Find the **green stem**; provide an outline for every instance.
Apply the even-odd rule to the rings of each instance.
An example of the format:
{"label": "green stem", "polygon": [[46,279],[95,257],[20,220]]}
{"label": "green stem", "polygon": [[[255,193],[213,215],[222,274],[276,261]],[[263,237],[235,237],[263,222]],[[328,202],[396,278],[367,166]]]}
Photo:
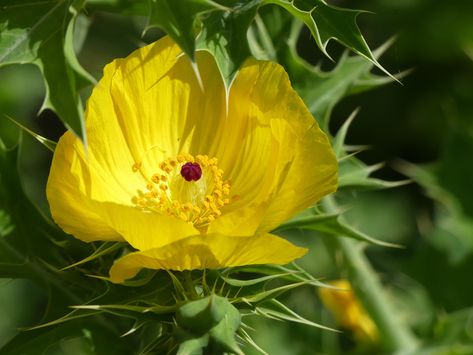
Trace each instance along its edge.
{"label": "green stem", "polygon": [[[376,325],[384,345],[389,352],[402,354],[412,353],[417,346],[416,340],[408,327],[401,320],[397,311],[389,300],[378,278],[375,270],[373,269],[363,251],[362,243],[346,237],[340,236],[335,238],[331,238],[331,242],[327,244],[327,248],[340,252],[342,254],[344,264],[348,272],[349,279],[353,287],[358,298]],[[334,213],[338,211],[337,205],[333,197],[328,197],[323,200],[323,205],[328,213]]]}
{"label": "green stem", "polygon": [[255,22],[265,51],[271,60],[276,60],[276,51],[270,36],[263,21],[259,15],[257,14],[255,17]]}

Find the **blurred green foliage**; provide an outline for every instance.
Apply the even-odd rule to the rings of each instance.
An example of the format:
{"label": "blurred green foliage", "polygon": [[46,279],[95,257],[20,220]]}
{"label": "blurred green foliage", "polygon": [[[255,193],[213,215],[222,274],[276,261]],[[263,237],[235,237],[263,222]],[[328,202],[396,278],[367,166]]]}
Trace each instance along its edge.
{"label": "blurred green foliage", "polygon": [[[316,84],[323,85],[324,77],[317,72],[312,76],[298,75],[298,66],[285,38],[276,43],[274,58],[286,65],[294,84],[318,118],[326,121],[330,130],[336,133],[355,108],[362,108],[348,130],[346,142],[351,145],[370,145],[370,149],[357,154],[368,165],[387,160],[387,167],[375,172],[375,177],[395,180],[406,174],[416,183],[390,190],[362,192],[348,189],[339,194],[339,201],[346,210],[345,218],[360,231],[384,241],[404,245],[405,249],[391,249],[374,246],[368,247],[368,254],[395,304],[426,348],[425,354],[473,354],[472,320],[473,292],[470,280],[473,262],[473,165],[470,160],[473,155],[473,4],[470,0],[440,1],[417,0],[413,1],[340,1],[332,4],[350,8],[362,8],[376,14],[361,14],[358,19],[363,33],[372,47],[382,46],[393,34],[398,36],[379,61],[393,74],[409,69],[414,70],[402,79],[402,85],[392,84],[368,91],[377,78],[369,72],[370,64],[351,57],[339,60],[343,48],[332,41],[326,49],[339,62],[337,69],[342,77],[345,65],[360,65],[360,71],[355,81],[326,96],[334,101],[322,104],[318,100],[324,93]],[[113,2],[90,1],[87,15],[78,15],[75,30],[77,57],[82,66],[96,78],[100,77],[103,66],[114,58],[127,55],[133,49],[162,35],[160,30],[152,29],[141,37],[148,21],[140,16],[122,16],[113,11]],[[65,130],[50,110],[35,116],[43,101],[45,90],[41,75],[35,66],[25,64],[0,68],[0,113],[7,113],[33,130],[54,140]],[[365,354],[376,353],[376,344],[357,345],[348,332],[340,334],[299,325],[254,320],[252,325],[259,330],[250,333],[259,345],[271,354],[331,354],[344,353]],[[16,333],[15,329],[36,324],[41,320],[47,299],[46,290],[37,284],[20,279],[15,281],[3,280],[0,285],[0,348]],[[21,158],[22,182],[29,197],[47,214],[44,190],[51,154],[30,137],[24,137]],[[336,256],[331,255],[320,237],[312,231],[287,231],[287,236],[312,249],[300,264],[317,277],[329,279],[342,277]],[[285,296],[284,301],[295,311],[320,324],[336,327],[333,318],[322,307],[313,289],[301,288]],[[54,345],[48,354],[90,353],[90,337],[80,324],[71,327],[75,336]],[[306,30],[292,44],[307,62],[320,65],[323,71],[330,71],[335,65],[324,58]],[[268,5],[259,13],[271,35],[278,36],[278,28],[289,33],[290,22],[287,15]],[[18,129],[9,121],[0,119],[0,137],[10,147],[17,141]],[[121,1],[125,13],[145,15],[147,10],[131,2]],[[0,215],[0,239],[10,233],[7,217]],[[79,92],[86,99],[91,88]],[[335,101],[349,95],[335,106]],[[418,165],[403,163],[408,160]]]}

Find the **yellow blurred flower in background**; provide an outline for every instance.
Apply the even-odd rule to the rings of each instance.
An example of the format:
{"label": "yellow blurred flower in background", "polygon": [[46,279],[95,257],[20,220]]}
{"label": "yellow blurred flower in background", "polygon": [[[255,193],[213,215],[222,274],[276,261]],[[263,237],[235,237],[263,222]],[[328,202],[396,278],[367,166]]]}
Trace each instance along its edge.
{"label": "yellow blurred flower in background", "polygon": [[361,342],[375,342],[378,338],[378,330],[370,317],[356,298],[353,290],[349,281],[341,279],[327,283],[339,289],[325,288],[319,288],[318,291],[323,303],[333,314],[337,323],[344,328],[353,332],[354,338]]}
{"label": "yellow blurred flower in background", "polygon": [[198,80],[190,61],[170,38],[165,38],[137,50],[126,58],[116,60],[106,66],[103,77],[93,91],[86,108],[87,149],[70,131],[61,136],[54,155],[47,187],[47,195],[53,218],[65,231],[84,241],[126,241],[137,250],[116,261],[110,272],[111,281],[119,282],[132,277],[142,268],[184,270],[271,263],[285,264],[303,255],[306,251],[269,232],[287,219],[335,190],[337,185],[337,162],[329,142],[290,83],[284,69],[278,64],[250,59],[242,66],[230,88],[226,90],[213,57],[208,52],[198,52],[195,59],[201,76]]}

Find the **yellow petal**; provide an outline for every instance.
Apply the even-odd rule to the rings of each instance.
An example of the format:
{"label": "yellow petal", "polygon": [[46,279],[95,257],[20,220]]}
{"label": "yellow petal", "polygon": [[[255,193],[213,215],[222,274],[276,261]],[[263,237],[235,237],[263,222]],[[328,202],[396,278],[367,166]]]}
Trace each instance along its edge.
{"label": "yellow petal", "polygon": [[[209,53],[198,53],[197,61],[203,81],[203,92],[189,60],[169,38],[165,37],[161,40],[134,52],[127,58],[114,61],[105,67],[103,77],[95,88],[87,104],[86,119],[88,148],[86,153],[80,140],[71,138],[73,149],[68,151],[69,160],[83,162],[70,167],[81,193],[100,215],[105,225],[109,225],[120,234],[136,248],[141,249],[153,248],[198,233],[190,224],[174,218],[157,214],[144,213],[135,208],[132,202],[138,191],[144,189],[163,158],[175,156],[181,151],[195,150],[195,154],[204,154],[215,133],[215,124],[224,116],[225,104],[225,90],[215,62]],[[197,138],[190,149],[190,142],[194,134]],[[137,162],[141,168],[136,172],[132,171]],[[56,190],[60,190],[63,185],[57,184]],[[61,190],[62,195],[69,193]],[[90,234],[96,233],[91,229]]]}
{"label": "yellow petal", "polygon": [[47,186],[47,194],[53,218],[65,231],[84,241],[101,240],[123,240],[123,236],[134,247],[138,249],[148,249],[158,247],[197,233],[191,224],[175,218],[159,214],[146,213],[133,206],[122,205],[111,202],[103,202],[95,201],[81,192],[90,186],[90,175],[89,168],[83,153],[78,153],[77,146],[78,140],[71,132],[67,132],[60,140],[56,149]]}
{"label": "yellow petal", "polygon": [[120,235],[105,222],[97,212],[92,201],[83,194],[79,188],[79,180],[70,172],[73,166],[80,165],[85,169],[87,169],[85,165],[73,152],[73,145],[77,138],[73,136],[72,132],[68,132],[62,136],[56,148],[46,189],[47,196],[53,218],[56,222],[65,232],[69,233],[86,242],[97,240],[123,240]]}
{"label": "yellow petal", "polygon": [[[147,183],[163,159],[176,156],[181,151],[189,152],[191,139],[196,154],[205,154],[205,150],[215,133],[215,122],[224,117],[225,103],[225,90],[215,62],[208,52],[198,54],[197,61],[203,81],[203,91],[198,82],[196,74],[189,60],[169,37],[165,38],[135,51],[126,58],[114,61],[105,67],[103,77],[93,91],[87,105],[86,114],[86,124],[88,140],[88,153],[82,153],[82,147],[78,144],[76,148],[79,154],[85,155],[91,171],[91,181],[86,192],[93,200],[129,205],[134,194]],[[141,166],[138,172],[133,171],[134,166]],[[192,141],[194,135],[199,138]]]}
{"label": "yellow petal", "polygon": [[110,89],[113,77],[122,60],[116,60],[106,66],[104,70],[104,76],[94,89],[87,104],[86,112],[87,152],[85,152],[82,143],[78,138],[74,144],[74,153],[87,163],[89,175],[85,175],[80,169],[72,172],[82,182],[80,186],[85,194],[95,201],[112,201],[118,203],[131,205],[131,195],[136,192],[136,186],[143,183],[143,178],[138,174],[134,174],[132,168],[134,161],[120,126],[115,116],[115,104],[110,97]]}
{"label": "yellow petal", "polygon": [[[167,158],[176,157],[181,151],[193,154],[206,154],[216,132],[219,122],[225,118],[225,90],[215,62],[208,52],[197,53],[196,60],[203,87],[199,83],[196,72],[188,57],[170,47],[171,40],[166,38],[148,46],[137,50],[124,60],[114,75],[112,82],[110,93],[115,106],[115,117],[121,128],[122,133],[135,161],[141,163],[143,176],[148,179],[156,172],[159,162]],[[162,67],[167,67],[164,73]],[[100,124],[101,117],[96,124]]]}
{"label": "yellow petal", "polygon": [[238,200],[227,207],[225,214],[211,225],[211,232],[234,235],[238,229],[247,235],[267,232],[295,214],[313,204],[326,194],[335,191],[337,184],[337,161],[326,135],[321,130],[301,99],[292,88],[287,74],[280,65],[265,61],[248,60],[240,70],[230,91],[228,117],[215,150],[215,155],[219,157],[221,167],[229,176],[232,182],[232,194],[238,195]]}
{"label": "yellow petal", "polygon": [[134,207],[125,206],[117,204],[104,202],[100,203],[96,203],[95,207],[99,212],[102,218],[108,223],[120,234],[135,248],[141,250],[145,250],[159,247],[198,233],[191,223],[185,222],[177,218],[161,214],[144,212]]}
{"label": "yellow petal", "polygon": [[239,237],[230,237],[215,234],[204,236],[193,236],[163,247],[144,251],[131,253],[117,260],[113,265],[110,271],[110,277],[113,282],[119,283],[134,276],[143,268],[173,270],[214,269],[256,264],[286,264],[304,255],[307,250],[296,246],[281,238],[270,234],[254,237],[245,238]]}

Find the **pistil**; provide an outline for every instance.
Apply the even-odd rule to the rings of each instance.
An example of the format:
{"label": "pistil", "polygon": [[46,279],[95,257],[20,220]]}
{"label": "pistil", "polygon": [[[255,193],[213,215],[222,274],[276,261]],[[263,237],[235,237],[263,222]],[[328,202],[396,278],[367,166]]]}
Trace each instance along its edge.
{"label": "pistil", "polygon": [[182,167],[180,173],[181,175],[185,180],[189,182],[194,181],[198,181],[202,176],[202,170],[199,164],[195,162],[186,162]]}

